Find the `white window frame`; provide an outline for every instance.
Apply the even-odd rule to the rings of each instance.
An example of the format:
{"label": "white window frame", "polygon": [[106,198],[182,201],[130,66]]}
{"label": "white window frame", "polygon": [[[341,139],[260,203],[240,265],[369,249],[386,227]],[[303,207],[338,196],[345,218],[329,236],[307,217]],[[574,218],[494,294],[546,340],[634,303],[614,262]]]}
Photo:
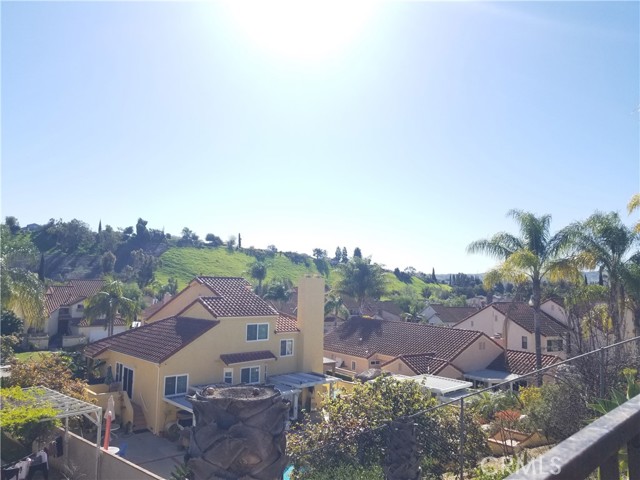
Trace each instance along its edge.
{"label": "white window frame", "polygon": [[[165,397],[170,397],[179,395],[183,395],[187,393],[189,389],[189,374],[179,374],[164,376],[163,389],[163,393]],[[166,394],[166,382],[168,378],[175,378],[175,384],[174,393],[170,394]],[[178,386],[178,377],[186,377],[186,383],[184,392],[177,392]]]}
{"label": "white window frame", "polygon": [[[280,356],[283,357],[287,357],[294,356],[294,340],[292,339],[281,339],[280,342]],[[287,349],[285,346],[285,354],[282,353],[283,349],[283,342],[290,342],[291,346],[290,351],[290,353],[286,353]]]}
{"label": "white window frame", "polygon": [[[269,335],[270,325],[267,321],[262,323],[253,323],[247,324],[246,329],[246,334],[245,338],[247,342],[265,341],[269,341]],[[256,339],[249,339],[249,327],[256,326]],[[259,334],[260,332],[260,326],[264,326],[262,325],[267,325],[266,334],[266,338],[260,338]]]}
{"label": "white window frame", "polygon": [[[259,384],[260,382],[260,366],[258,365],[254,365],[252,366],[242,367],[240,370],[240,377],[241,383],[242,383],[246,383],[242,381],[242,376],[243,378],[242,372],[245,370],[249,370],[249,382],[246,382],[247,385],[248,384]],[[253,382],[251,380],[251,370],[253,369],[257,369],[258,373],[257,377],[257,381]]]}
{"label": "white window frame", "polygon": [[[548,339],[547,342],[547,352],[562,352],[564,349],[564,343],[563,339],[559,338],[561,339]],[[552,350],[550,347],[550,342],[554,347]],[[556,347],[559,342],[559,348],[554,348]]]}
{"label": "white window frame", "polygon": [[[231,385],[233,385],[233,368],[224,368],[223,375],[223,383]],[[227,382],[227,374],[230,374],[230,382]]]}

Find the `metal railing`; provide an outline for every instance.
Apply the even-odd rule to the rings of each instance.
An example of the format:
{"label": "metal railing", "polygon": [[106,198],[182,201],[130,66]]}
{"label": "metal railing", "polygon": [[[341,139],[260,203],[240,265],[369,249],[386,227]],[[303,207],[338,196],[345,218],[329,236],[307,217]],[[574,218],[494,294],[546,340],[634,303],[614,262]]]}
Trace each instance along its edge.
{"label": "metal railing", "polygon": [[555,480],[562,478],[579,480],[586,478],[598,468],[601,479],[611,480],[620,478],[619,452],[626,447],[628,475],[629,480],[640,480],[640,396],[636,396],[592,423],[508,477],[509,480]]}

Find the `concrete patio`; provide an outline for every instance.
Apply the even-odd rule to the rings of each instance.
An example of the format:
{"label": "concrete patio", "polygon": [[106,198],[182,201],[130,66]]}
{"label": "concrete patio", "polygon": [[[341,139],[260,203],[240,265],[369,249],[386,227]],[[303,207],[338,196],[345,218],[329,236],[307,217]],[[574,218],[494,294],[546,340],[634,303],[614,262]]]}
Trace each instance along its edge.
{"label": "concrete patio", "polygon": [[167,439],[156,436],[149,432],[128,435],[120,435],[116,438],[113,438],[110,444],[112,446],[116,446],[122,449],[124,444],[127,443],[127,449],[124,458],[137,465],[166,479],[170,477],[176,466],[182,463],[185,450],[179,447],[177,442],[171,442]]}

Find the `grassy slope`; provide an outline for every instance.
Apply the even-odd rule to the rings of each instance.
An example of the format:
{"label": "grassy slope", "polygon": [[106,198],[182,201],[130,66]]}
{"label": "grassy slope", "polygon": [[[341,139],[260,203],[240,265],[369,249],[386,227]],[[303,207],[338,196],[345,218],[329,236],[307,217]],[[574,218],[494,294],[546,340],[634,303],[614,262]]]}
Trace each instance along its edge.
{"label": "grassy slope", "polygon": [[[243,277],[254,284],[254,282],[249,273],[250,265],[255,261],[254,257],[241,252],[230,252],[225,248],[171,248],[161,255],[162,265],[156,273],[156,279],[164,284],[170,276],[178,279],[180,289],[197,275],[228,276]],[[305,274],[318,272],[311,260],[309,268],[302,264],[296,265],[283,255],[276,254],[275,256],[266,260],[267,268],[267,281],[274,279],[288,279],[295,283]]]}
{"label": "grassy slope", "polygon": [[[226,248],[171,248],[161,256],[162,265],[156,273],[156,279],[164,284],[170,276],[178,279],[180,289],[197,275],[228,276],[242,276],[252,283],[256,283],[250,276],[249,271],[250,265],[255,261],[254,257],[238,251],[229,252]],[[317,273],[317,269],[310,259],[308,267],[301,264],[295,264],[283,255],[278,254],[266,260],[267,266],[267,281],[274,279],[288,279],[297,284],[298,279],[305,274]],[[422,295],[422,290],[427,286],[433,291],[437,289],[451,289],[445,285],[428,284],[413,276],[411,284],[402,283],[393,273],[387,273],[387,298],[395,293],[403,293],[407,287],[414,289],[418,295]],[[331,269],[326,283],[331,286],[339,279],[340,275],[335,269]]]}

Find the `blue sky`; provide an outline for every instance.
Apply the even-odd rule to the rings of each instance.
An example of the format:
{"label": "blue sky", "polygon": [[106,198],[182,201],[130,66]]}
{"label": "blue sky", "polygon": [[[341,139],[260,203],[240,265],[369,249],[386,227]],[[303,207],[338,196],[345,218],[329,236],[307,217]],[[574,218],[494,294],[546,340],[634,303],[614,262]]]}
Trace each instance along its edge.
{"label": "blue sky", "polygon": [[266,8],[257,3],[45,2],[2,2],[2,116],[1,213],[17,216],[22,225],[46,222],[49,218],[82,219],[96,229],[99,220],[118,228],[132,225],[142,216],[152,227],[178,234],[185,225],[199,234],[242,235],[244,246],[267,247],[311,253],[313,248],[357,247],[389,268],[412,266],[423,271],[474,273],[488,269],[494,260],[465,253],[469,242],[514,227],[504,214],[513,207],[552,215],[554,229],[585,218],[596,210],[618,210],[626,221],[625,203],[640,190],[640,93],[640,2],[456,2],[316,3],[268,2]]}

